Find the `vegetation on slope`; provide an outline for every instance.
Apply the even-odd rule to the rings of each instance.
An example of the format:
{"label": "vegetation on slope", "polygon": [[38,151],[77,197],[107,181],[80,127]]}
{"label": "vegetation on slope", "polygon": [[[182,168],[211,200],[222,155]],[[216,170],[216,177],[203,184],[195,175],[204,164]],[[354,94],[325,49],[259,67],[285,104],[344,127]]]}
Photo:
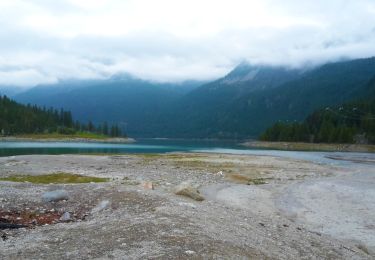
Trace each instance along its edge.
{"label": "vegetation on slope", "polygon": [[293,70],[286,68],[263,66],[250,66],[243,63],[225,77],[199,87],[169,86],[144,81],[134,78],[113,78],[108,80],[72,83],[68,81],[61,86],[37,87],[16,95],[15,99],[19,102],[58,107],[63,107],[70,110],[76,118],[85,123],[91,120],[96,124],[104,121],[115,122],[133,136],[150,137],[220,138],[254,138],[279,120],[284,121],[301,121],[318,108],[333,107],[364,96],[364,88],[371,78],[375,76],[375,58],[368,58],[330,63],[314,68]]}
{"label": "vegetation on slope", "polygon": [[179,102],[180,106],[171,111],[172,116],[165,132],[170,132],[187,137],[243,138],[255,137],[279,120],[301,121],[317,109],[329,106],[333,107],[363,96],[365,86],[375,75],[375,58],[364,59],[327,64],[314,69],[300,72],[300,77],[292,79],[279,78],[284,84],[273,86],[268,85],[264,88],[258,87],[252,91],[244,92],[245,87],[252,89],[255,78],[246,82],[229,85],[216,82],[201,87],[188,94],[184,99]]}
{"label": "vegetation on slope", "polygon": [[261,135],[260,139],[266,141],[312,142],[321,143],[366,143],[375,144],[375,77],[369,84],[366,89],[367,97],[356,101],[332,108],[328,107],[327,108],[318,110],[309,115],[302,123],[283,123],[279,122],[270,127]]}
{"label": "vegetation on slope", "polygon": [[61,109],[60,111],[52,108],[48,109],[29,105],[22,105],[12,100],[5,96],[0,96],[0,135],[4,136],[11,135],[26,135],[41,136],[44,138],[51,138],[65,136],[70,136],[85,138],[102,138],[106,136],[116,137],[121,135],[121,129],[116,125],[110,126],[106,123],[96,126],[90,122],[87,124],[82,124],[78,122],[74,122],[72,116],[71,112]]}

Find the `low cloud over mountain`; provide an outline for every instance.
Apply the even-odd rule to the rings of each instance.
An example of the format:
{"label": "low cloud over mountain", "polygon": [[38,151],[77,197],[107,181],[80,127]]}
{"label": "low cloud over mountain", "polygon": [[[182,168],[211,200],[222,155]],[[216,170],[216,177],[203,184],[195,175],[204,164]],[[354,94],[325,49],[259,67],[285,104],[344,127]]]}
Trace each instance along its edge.
{"label": "low cloud over mountain", "polygon": [[341,59],[367,57],[375,55],[375,3],[371,0],[346,1],[342,0],[322,1],[304,1],[286,0],[281,5],[275,0],[260,1],[238,0],[208,1],[138,0],[60,0],[56,1],[24,0],[3,0],[0,4],[0,85],[14,85],[26,87],[44,83],[49,84],[64,79],[103,79],[117,73],[127,72],[144,79],[159,81],[182,81],[187,79],[208,80],[223,76],[242,60],[247,60],[253,64],[282,65],[297,67],[305,65],[313,65]]}

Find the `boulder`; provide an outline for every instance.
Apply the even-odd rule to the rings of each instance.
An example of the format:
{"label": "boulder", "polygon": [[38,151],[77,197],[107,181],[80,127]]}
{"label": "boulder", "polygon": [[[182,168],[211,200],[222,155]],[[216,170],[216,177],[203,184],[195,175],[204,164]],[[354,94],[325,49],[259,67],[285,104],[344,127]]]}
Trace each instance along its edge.
{"label": "boulder", "polygon": [[190,182],[183,182],[175,188],[175,194],[185,196],[193,199],[197,201],[203,201],[204,199],[204,197],[200,194],[199,190],[192,185],[191,184]]}
{"label": "boulder", "polygon": [[68,193],[64,190],[54,190],[56,191],[45,192],[42,196],[42,201],[45,202],[55,202],[63,200],[68,200],[69,198],[69,197]]}

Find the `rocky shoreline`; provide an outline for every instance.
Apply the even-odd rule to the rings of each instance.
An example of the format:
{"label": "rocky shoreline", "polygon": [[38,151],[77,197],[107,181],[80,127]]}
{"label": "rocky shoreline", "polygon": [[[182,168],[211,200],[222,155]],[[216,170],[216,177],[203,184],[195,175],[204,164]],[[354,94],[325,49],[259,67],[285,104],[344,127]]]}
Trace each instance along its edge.
{"label": "rocky shoreline", "polygon": [[[370,217],[375,207],[374,181],[371,177],[375,172],[372,164],[354,163],[355,167],[325,165],[279,157],[265,156],[189,153],[91,156],[85,155],[37,155],[0,157],[0,178],[15,176],[33,176],[60,172],[105,178],[110,181],[100,183],[40,184],[25,182],[0,181],[0,221],[12,220],[16,223],[35,223],[24,228],[4,229],[0,241],[0,258],[35,259],[85,259],[89,258],[142,259],[146,258],[167,259],[320,259],[373,259],[375,255],[374,219]],[[55,197],[56,193],[61,195],[59,200]]]}
{"label": "rocky shoreline", "polygon": [[255,148],[274,149],[278,150],[301,151],[326,151],[330,152],[334,151],[339,152],[358,152],[375,153],[375,145],[355,144],[337,144],[315,143],[310,143],[288,142],[277,142],[255,141],[249,141],[242,143],[242,145],[251,148]]}

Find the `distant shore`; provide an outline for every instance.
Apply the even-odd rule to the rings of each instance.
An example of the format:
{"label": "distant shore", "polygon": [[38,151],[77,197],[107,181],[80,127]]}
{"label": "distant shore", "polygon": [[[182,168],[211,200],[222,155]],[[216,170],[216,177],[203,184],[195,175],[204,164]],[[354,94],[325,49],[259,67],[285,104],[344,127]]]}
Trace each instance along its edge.
{"label": "distant shore", "polygon": [[247,147],[254,148],[259,148],[272,149],[283,150],[306,151],[327,151],[350,152],[370,152],[375,153],[375,145],[350,144],[338,144],[316,143],[312,143],[290,142],[276,142],[254,141],[248,141],[241,144]]}
{"label": "distant shore", "polygon": [[98,138],[84,137],[64,135],[59,136],[55,135],[47,136],[49,135],[28,135],[26,136],[12,136],[0,137],[0,142],[75,142],[98,143],[132,143],[136,142],[135,139],[131,138],[117,137],[107,137],[103,138],[103,137]]}

